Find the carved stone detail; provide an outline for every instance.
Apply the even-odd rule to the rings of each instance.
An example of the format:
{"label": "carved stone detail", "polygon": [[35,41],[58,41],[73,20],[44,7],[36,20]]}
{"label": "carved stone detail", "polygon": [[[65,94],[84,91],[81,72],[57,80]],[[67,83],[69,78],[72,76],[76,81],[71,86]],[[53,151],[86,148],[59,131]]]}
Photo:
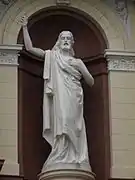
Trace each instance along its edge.
{"label": "carved stone detail", "polygon": [[126,58],[124,57],[117,57],[117,59],[113,59],[112,57],[112,59],[108,59],[108,70],[114,70],[129,71],[135,71],[135,58],[133,59],[127,59],[127,56]]}
{"label": "carved stone detail", "polygon": [[15,2],[15,0],[0,0],[0,22],[2,18],[5,14],[5,13],[10,6],[11,4]]}
{"label": "carved stone detail", "polygon": [[56,4],[61,5],[69,5],[71,2],[71,0],[56,0]]}
{"label": "carved stone detail", "polygon": [[18,44],[15,48],[15,46],[7,46],[1,45],[0,48],[0,65],[18,65],[18,55],[20,54],[18,54],[21,49],[22,49],[22,46],[18,46]]}
{"label": "carved stone detail", "polygon": [[105,56],[107,58],[108,64],[108,70],[115,71],[135,71],[135,53],[129,52],[120,52],[116,51],[118,52],[112,51],[106,51]]}
{"label": "carved stone detail", "polygon": [[106,3],[110,6],[108,7],[112,7],[115,12],[119,17],[120,21],[121,21],[125,29],[125,31],[127,35],[127,37],[130,37],[131,35],[131,31],[130,27],[131,29],[130,20],[130,14],[128,8],[128,4],[130,3],[126,0],[106,0]]}
{"label": "carved stone detail", "polygon": [[3,4],[7,5],[13,0],[0,0]]}
{"label": "carved stone detail", "polygon": [[17,65],[17,58],[18,60],[17,56],[19,55],[15,54],[10,54],[2,52],[0,52],[0,64],[2,64],[7,65],[5,64],[9,65],[7,64],[16,65]]}
{"label": "carved stone detail", "polygon": [[128,16],[128,12],[127,1],[125,0],[115,0],[115,7],[117,12],[122,20],[126,23],[127,23]]}

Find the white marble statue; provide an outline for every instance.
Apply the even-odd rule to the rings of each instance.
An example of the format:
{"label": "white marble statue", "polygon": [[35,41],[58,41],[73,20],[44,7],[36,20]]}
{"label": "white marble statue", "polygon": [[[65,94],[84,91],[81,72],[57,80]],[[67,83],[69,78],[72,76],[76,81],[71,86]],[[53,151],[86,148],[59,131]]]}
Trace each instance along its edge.
{"label": "white marble statue", "polygon": [[61,168],[70,165],[70,169],[74,165],[83,166],[90,170],[87,145],[86,133],[84,120],[83,115],[83,90],[81,86],[80,80],[82,77],[85,79],[89,86],[91,86],[95,83],[93,78],[85,66],[81,59],[76,59],[74,56],[74,52],[73,48],[74,40],[72,33],[68,31],[62,31],[59,36],[57,42],[51,50],[44,50],[37,48],[33,47],[27,28],[27,21],[25,18],[23,21],[23,29],[24,41],[26,50],[35,55],[45,60],[44,65],[44,71],[43,75],[44,81],[43,118],[43,136],[48,142],[51,146],[52,150],[48,158],[43,167],[42,171],[44,171],[49,167],[55,166],[58,168],[60,163]]}

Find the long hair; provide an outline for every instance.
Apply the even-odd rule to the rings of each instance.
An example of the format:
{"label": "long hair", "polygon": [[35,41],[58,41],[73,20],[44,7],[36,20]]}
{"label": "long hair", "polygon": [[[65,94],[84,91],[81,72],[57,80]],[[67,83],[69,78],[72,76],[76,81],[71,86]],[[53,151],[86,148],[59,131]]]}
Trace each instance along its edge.
{"label": "long hair", "polygon": [[[55,44],[52,49],[52,50],[57,51],[57,50],[61,50],[60,44],[60,40],[63,33],[68,32],[70,35],[72,40],[72,44],[74,44],[74,40],[73,35],[70,31],[62,31],[59,35],[57,40]],[[74,57],[75,53],[73,47],[69,50],[72,57],[73,55]]]}

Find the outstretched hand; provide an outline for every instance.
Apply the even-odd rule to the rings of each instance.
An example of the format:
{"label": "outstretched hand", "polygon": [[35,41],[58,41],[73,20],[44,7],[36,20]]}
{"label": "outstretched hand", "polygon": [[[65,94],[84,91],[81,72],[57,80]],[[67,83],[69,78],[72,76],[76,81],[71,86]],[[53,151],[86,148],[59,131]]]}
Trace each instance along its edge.
{"label": "outstretched hand", "polygon": [[27,26],[28,22],[28,18],[24,15],[21,20],[21,23],[23,27],[26,26]]}

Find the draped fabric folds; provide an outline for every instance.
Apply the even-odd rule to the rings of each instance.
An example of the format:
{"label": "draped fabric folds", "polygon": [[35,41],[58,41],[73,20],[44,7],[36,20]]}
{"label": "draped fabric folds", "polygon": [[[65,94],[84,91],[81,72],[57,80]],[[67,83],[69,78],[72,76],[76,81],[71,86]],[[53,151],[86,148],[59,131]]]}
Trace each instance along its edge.
{"label": "draped fabric folds", "polygon": [[62,162],[65,163],[88,163],[89,161],[88,159],[87,144],[85,126],[84,122],[83,113],[83,91],[80,82],[81,77],[81,73],[77,69],[75,66],[71,65],[73,61],[78,61],[73,57],[68,59],[63,56],[59,51],[48,50],[45,52],[44,75],[43,73],[44,83],[44,88],[43,111],[43,136],[48,142],[52,146],[52,150],[45,164],[46,167],[49,164]]}

